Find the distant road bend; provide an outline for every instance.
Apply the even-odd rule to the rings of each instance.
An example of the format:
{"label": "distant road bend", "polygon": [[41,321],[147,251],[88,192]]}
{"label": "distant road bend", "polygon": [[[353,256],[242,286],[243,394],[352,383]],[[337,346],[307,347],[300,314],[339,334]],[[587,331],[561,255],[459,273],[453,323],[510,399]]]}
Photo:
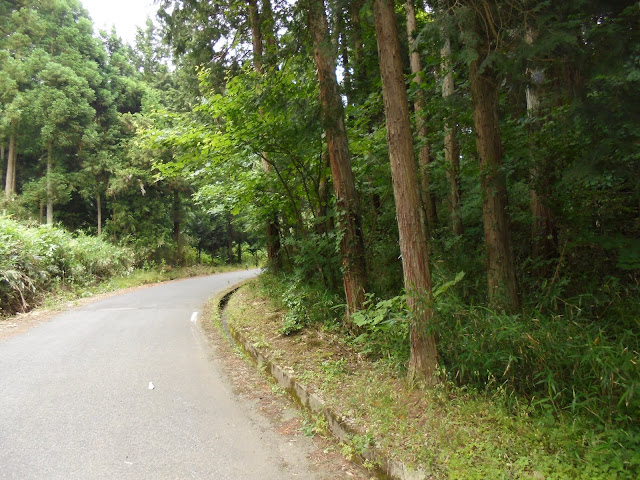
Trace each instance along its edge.
{"label": "distant road bend", "polygon": [[317,478],[305,461],[304,455],[258,421],[249,404],[235,397],[215,363],[197,322],[201,306],[216,292],[260,272],[253,270],[176,281],[119,295],[66,312],[21,334],[0,342],[0,479],[36,479],[158,479],[277,480]]}

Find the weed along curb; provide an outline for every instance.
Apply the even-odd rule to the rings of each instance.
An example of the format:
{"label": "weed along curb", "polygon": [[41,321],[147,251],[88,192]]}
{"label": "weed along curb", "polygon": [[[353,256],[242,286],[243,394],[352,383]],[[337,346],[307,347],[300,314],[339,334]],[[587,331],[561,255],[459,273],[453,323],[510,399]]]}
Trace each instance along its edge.
{"label": "weed along curb", "polygon": [[[237,330],[227,324],[224,310],[230,298],[241,286],[236,286],[222,297],[219,303],[220,319],[224,329],[235,343],[260,367],[270,374],[277,384],[288,392],[299,405],[312,413],[320,415],[326,419],[329,430],[337,439],[348,444],[352,436],[358,433],[349,427],[344,417],[327,407],[322,399],[310,391],[294,377],[283,368],[277,365],[258,351],[256,347]],[[360,464],[373,465],[376,476],[383,480],[425,480],[433,477],[426,471],[409,467],[403,463],[386,457],[373,445],[363,450],[358,452]]]}

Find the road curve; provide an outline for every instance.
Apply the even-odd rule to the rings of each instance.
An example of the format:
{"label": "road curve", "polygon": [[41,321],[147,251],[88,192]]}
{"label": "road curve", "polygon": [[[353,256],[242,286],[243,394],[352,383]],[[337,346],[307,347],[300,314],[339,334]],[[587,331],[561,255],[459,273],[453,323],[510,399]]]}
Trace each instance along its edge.
{"label": "road curve", "polygon": [[200,308],[213,293],[258,273],[254,270],[171,282],[112,297],[62,314],[24,333],[0,342],[0,479],[161,479],[276,480],[316,478],[303,455],[247,414],[248,406],[235,398],[211,355],[197,322]]}

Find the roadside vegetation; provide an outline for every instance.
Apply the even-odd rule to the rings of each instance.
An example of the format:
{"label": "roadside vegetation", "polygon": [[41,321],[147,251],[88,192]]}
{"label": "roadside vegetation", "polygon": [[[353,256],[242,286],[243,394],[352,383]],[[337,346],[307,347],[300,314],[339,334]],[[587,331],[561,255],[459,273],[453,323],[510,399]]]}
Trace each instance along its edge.
{"label": "roadside vegetation", "polygon": [[[636,479],[640,470],[640,445],[634,407],[622,404],[608,392],[602,374],[625,376],[629,358],[615,358],[620,352],[609,346],[599,350],[589,339],[590,331],[571,340],[562,336],[562,329],[557,329],[558,340],[529,337],[513,326],[514,319],[504,322],[500,340],[476,327],[489,315],[487,311],[464,314],[469,329],[476,326],[472,343],[454,318],[449,334],[443,328],[440,339],[452,356],[476,358],[463,362],[478,370],[461,379],[454,359],[451,370],[442,370],[440,384],[428,391],[406,381],[406,369],[408,322],[406,306],[389,302],[370,307],[367,314],[372,321],[359,336],[350,334],[337,316],[328,314],[330,303],[322,302],[303,319],[295,309],[295,299],[302,292],[282,278],[264,275],[233,295],[226,310],[228,324],[238,330],[264,355],[322,397],[329,407],[342,416],[355,432],[340,448],[346,456],[359,455],[373,444],[385,455],[415,468],[420,467],[434,478],[459,479],[515,478],[530,479]],[[533,381],[526,386],[526,374],[510,374],[511,367],[539,371],[537,378],[542,379],[567,369],[568,364],[574,369],[574,378],[560,377],[554,385]],[[310,415],[306,427],[307,434],[327,435],[326,419]],[[526,363],[526,358],[515,350],[547,359],[544,366],[508,366],[509,363]],[[450,293],[437,303],[453,306],[458,302]],[[298,318],[306,327],[293,333],[288,328]],[[536,350],[525,342],[542,343]],[[602,365],[608,365],[611,371],[603,372]]]}
{"label": "roadside vegetation", "polygon": [[101,239],[81,234],[73,235],[60,228],[41,226],[27,226],[9,218],[0,216],[0,315],[4,316],[17,312],[23,312],[42,302],[44,298],[53,291],[66,289],[78,290],[97,285],[113,277],[130,274],[134,266],[134,258],[131,250],[113,245]]}

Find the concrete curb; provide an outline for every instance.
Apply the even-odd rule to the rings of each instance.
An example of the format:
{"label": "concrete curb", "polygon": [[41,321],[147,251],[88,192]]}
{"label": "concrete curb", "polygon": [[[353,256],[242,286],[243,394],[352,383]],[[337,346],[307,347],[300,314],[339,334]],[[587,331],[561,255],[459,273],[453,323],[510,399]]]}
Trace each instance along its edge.
{"label": "concrete curb", "polygon": [[[350,437],[358,433],[349,426],[346,418],[329,408],[321,398],[310,391],[292,375],[258,351],[249,340],[244,337],[241,332],[228,325],[225,318],[224,310],[229,299],[241,286],[237,286],[222,297],[219,304],[221,323],[232,339],[258,366],[263,368],[298,404],[312,413],[321,415],[326,419],[330,431],[338,440],[349,443]],[[425,480],[433,478],[427,471],[410,467],[402,462],[386,457],[374,445],[359,453],[361,463],[368,461],[375,466],[375,475],[382,480]]]}

